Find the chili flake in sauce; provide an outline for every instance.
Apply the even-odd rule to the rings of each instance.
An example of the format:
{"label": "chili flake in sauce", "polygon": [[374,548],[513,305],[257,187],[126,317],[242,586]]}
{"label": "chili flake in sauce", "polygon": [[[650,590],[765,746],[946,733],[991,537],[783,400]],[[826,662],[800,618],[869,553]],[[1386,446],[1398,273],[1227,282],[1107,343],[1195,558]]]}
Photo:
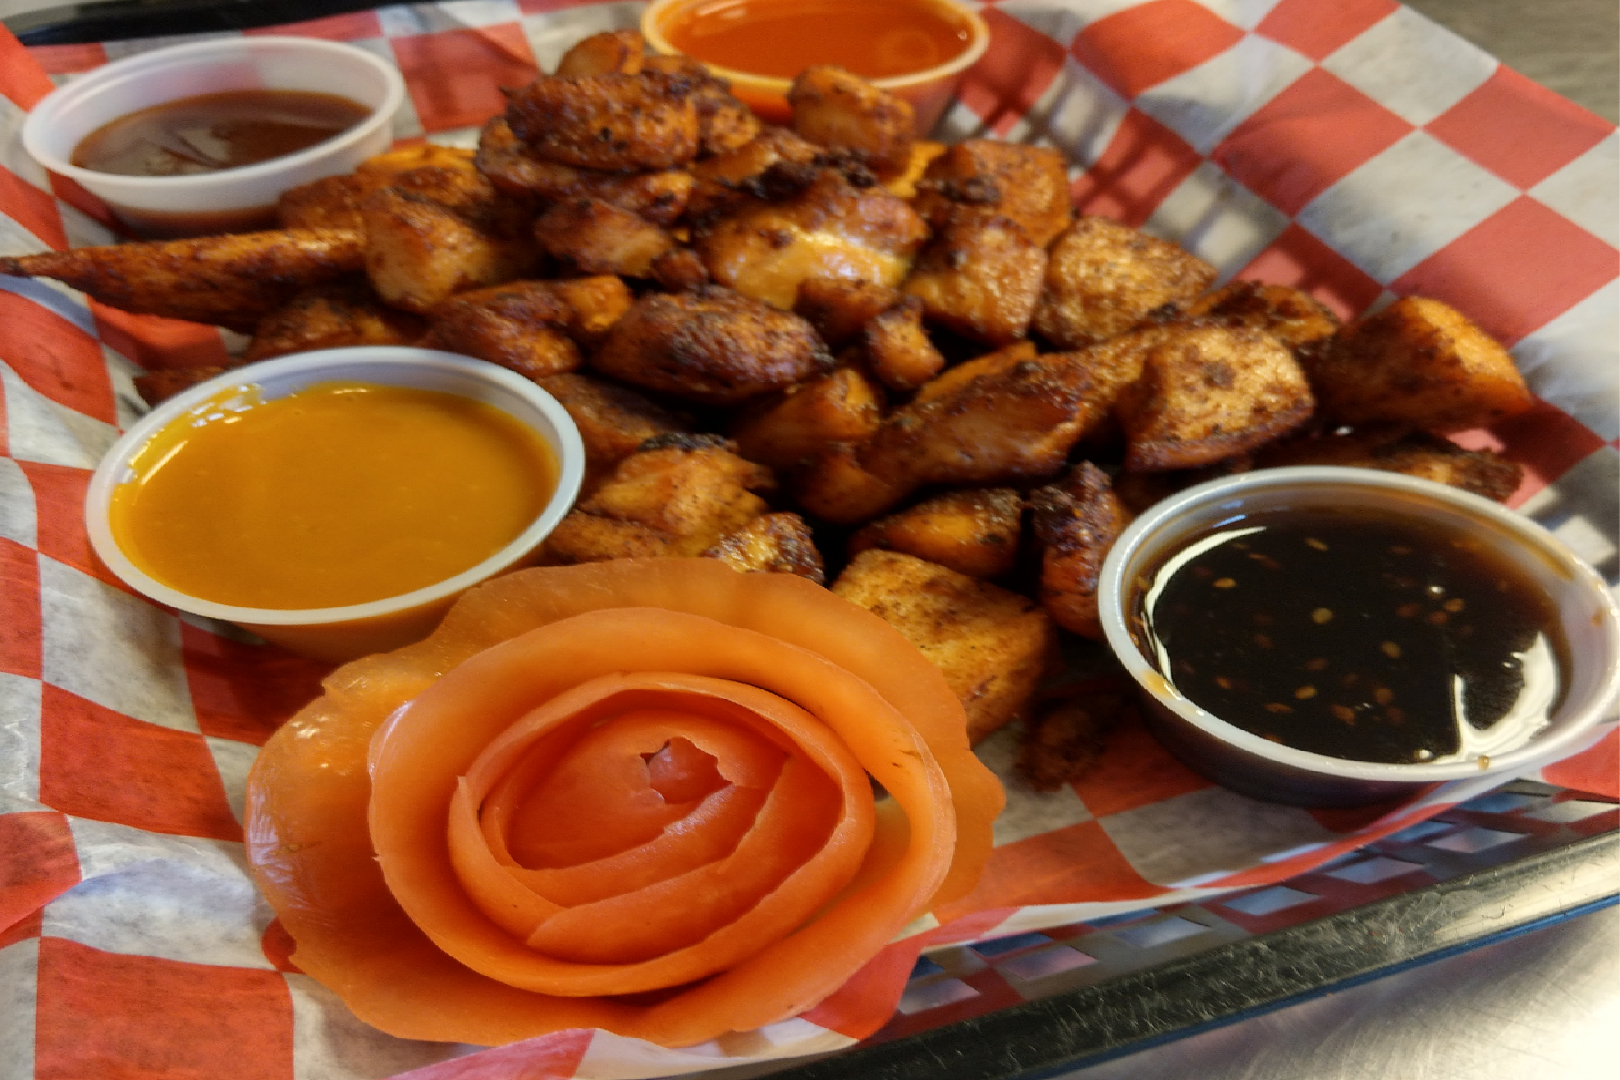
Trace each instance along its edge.
{"label": "chili flake in sauce", "polygon": [[1470,758],[1512,750],[1546,725],[1562,695],[1567,652],[1552,601],[1478,540],[1460,529],[1352,509],[1300,509],[1260,513],[1222,524],[1186,545],[1140,581],[1129,619],[1138,646],[1183,695],[1226,722],[1298,749],[1351,760],[1411,762]]}

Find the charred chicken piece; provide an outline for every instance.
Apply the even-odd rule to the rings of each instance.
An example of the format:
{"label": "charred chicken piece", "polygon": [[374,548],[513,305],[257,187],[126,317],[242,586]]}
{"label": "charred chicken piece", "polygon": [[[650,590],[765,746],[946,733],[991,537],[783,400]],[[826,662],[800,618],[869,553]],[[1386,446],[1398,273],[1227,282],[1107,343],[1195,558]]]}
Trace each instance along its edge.
{"label": "charred chicken piece", "polygon": [[826,278],[813,277],[800,281],[793,307],[794,312],[809,321],[829,348],[838,349],[857,340],[868,323],[879,315],[902,302],[904,295],[897,289],[858,279]]}
{"label": "charred chicken piece", "polygon": [[746,411],[730,432],[742,457],[783,470],[798,464],[834,443],[859,443],[871,437],[882,420],[882,392],[857,369],[845,368],[791,387],[778,398],[765,401]]}
{"label": "charred chicken piece", "polygon": [[913,491],[915,486],[904,479],[877,476],[864,468],[859,461],[859,444],[839,443],[827,447],[793,470],[788,479],[788,486],[797,503],[815,517],[837,525],[851,525],[866,521],[894,507]]}
{"label": "charred chicken piece", "polygon": [[1312,416],[1314,401],[1303,371],[1286,345],[1262,331],[1207,324],[1192,323],[1171,327],[1143,356],[1142,376],[1121,394],[1115,410],[1127,437],[1126,470],[1153,471],[1201,467],[1253,449],[1301,426]]}
{"label": "charred chicken piece", "polygon": [[384,305],[363,276],[350,275],[336,281],[307,289],[294,296],[287,304],[261,318],[242,360],[251,362],[302,351],[360,345],[401,345],[417,343],[428,327],[420,317]]}
{"label": "charred chicken piece", "polygon": [[855,188],[837,168],[812,167],[793,173],[771,173],[792,183],[785,186],[794,192],[772,200],[752,199],[734,206],[723,216],[707,222],[695,232],[694,244],[715,281],[783,310],[792,309],[799,284],[809,278],[843,277],[894,287],[908,274],[913,256],[926,238],[926,226],[909,206],[880,187]]}
{"label": "charred chicken piece", "polygon": [[1103,559],[1132,517],[1113,493],[1108,476],[1088,461],[1072,468],[1062,481],[1036,489],[1030,496],[1035,534],[1043,546],[1040,594],[1041,603],[1060,627],[1096,641],[1104,636],[1098,614],[1097,592]]}
{"label": "charred chicken piece", "polygon": [[832,592],[882,617],[940,668],[967,712],[969,741],[976,742],[1023,713],[1056,653],[1056,630],[1046,613],[1029,598],[902,553],[869,549],[857,554],[832,585]]}
{"label": "charred chicken piece", "polygon": [[580,498],[587,498],[613,470],[618,463],[649,440],[664,435],[691,431],[691,418],[672,411],[630,388],[581,372],[542,376],[536,382],[559,402],[578,428],[586,453],[586,475]]}
{"label": "charred chicken piece", "polygon": [[890,179],[902,174],[910,163],[914,124],[913,109],[908,102],[834,65],[813,65],[804,69],[794,80],[788,95],[795,131],[810,142],[829,149],[851,153],[873,170],[879,179]]}
{"label": "charred chicken piece", "polygon": [[631,75],[618,73],[583,76],[540,75],[532,84],[509,93],[506,119],[514,134],[542,161],[581,167],[610,170],[660,170],[682,165],[694,159],[699,147],[698,113],[691,96],[695,84],[689,78],[652,72]]}
{"label": "charred chicken piece", "polygon": [[1262,284],[1250,281],[1237,281],[1199,297],[1188,306],[1187,315],[1192,318],[1267,331],[1299,354],[1301,349],[1331,337],[1339,329],[1340,321],[1329,309],[1303,291],[1287,286]]}
{"label": "charred chicken piece", "polygon": [[558,202],[540,215],[534,223],[534,235],[542,250],[567,269],[577,274],[611,274],[640,279],[651,277],[654,261],[675,249],[675,241],[669,233],[633,213],[602,200],[585,197]]}
{"label": "charred chicken piece", "polygon": [[1409,296],[1342,329],[1337,335],[1303,358],[1324,420],[1344,424],[1391,423],[1438,432],[1455,432],[1488,425],[1529,410],[1536,402],[1508,351],[1459,312],[1438,300]]}
{"label": "charred chicken piece", "polygon": [[1099,393],[1093,369],[1068,354],[1035,355],[1033,347],[1023,343],[956,366],[922,387],[913,401],[895,411],[860,452],[861,465],[878,476],[913,488],[925,484],[993,484],[1019,478],[1037,478],[1058,474],[1071,447],[1092,426],[1107,416],[1108,401]]}
{"label": "charred chicken piece", "polygon": [[560,59],[553,74],[560,76],[588,76],[614,73],[634,75],[642,71],[646,45],[640,33],[633,30],[617,30],[597,33],[584,38],[571,47]]}
{"label": "charred chicken piece", "polygon": [[0,257],[0,274],[55,279],[119,310],[218,325],[251,334],[259,319],[287,303],[296,292],[363,267],[364,235],[349,229],[289,229],[54,251],[16,257]]}
{"label": "charred chicken piece", "polygon": [[967,488],[943,493],[866,525],[851,538],[849,548],[852,555],[869,548],[898,551],[976,578],[987,579],[1004,576],[1014,568],[1020,545],[1023,501],[1016,490],[1009,488]]}
{"label": "charred chicken piece", "polygon": [[1067,163],[1055,149],[981,139],[968,139],[948,148],[931,160],[917,189],[914,206],[938,230],[963,208],[989,215],[999,215],[1010,219],[1036,247],[1045,248],[1072,222]]}
{"label": "charred chicken piece", "polygon": [[915,390],[940,373],[946,363],[945,358],[935,346],[923,327],[923,302],[913,295],[867,321],[862,336],[866,364],[875,379],[891,390],[904,393]]}
{"label": "charred chicken piece", "polygon": [[514,135],[504,117],[496,117],[487,122],[480,134],[477,165],[496,188],[509,195],[532,198],[544,203],[584,197],[595,198],[636,214],[655,225],[670,226],[685,210],[696,180],[683,169],[627,172],[592,169],[539,160]]}
{"label": "charred chicken piece", "polygon": [[600,372],[633,385],[696,402],[720,405],[736,404],[828,371],[833,361],[807,322],[788,312],[779,311],[727,289],[709,286],[683,294],[645,294],[616,322],[590,363]]}
{"label": "charred chicken piece", "polygon": [[1033,318],[1033,330],[1055,346],[1068,349],[1079,348],[1124,333],[1163,310],[1186,304],[1204,290],[1215,277],[1215,268],[1175,245],[1101,217],[1082,217],[1051,246],[1043,292]]}
{"label": "charred chicken piece", "polygon": [[669,435],[656,437],[619,462],[612,475],[558,524],[546,543],[545,560],[555,564],[570,564],[626,557],[699,555],[769,509],[757,492],[774,489],[774,478],[769,469],[738,457],[727,442],[718,436]]}
{"label": "charred chicken piece", "polygon": [[1024,338],[1041,292],[1047,257],[1045,250],[1028,239],[1009,217],[958,212],[924,249],[902,290],[921,300],[927,320],[975,340],[998,348]]}
{"label": "charred chicken piece", "polygon": [[800,515],[792,513],[770,513],[754,518],[701,554],[707,557],[716,558],[740,572],[791,573],[819,584],[824,584],[824,565],[808,525]]}

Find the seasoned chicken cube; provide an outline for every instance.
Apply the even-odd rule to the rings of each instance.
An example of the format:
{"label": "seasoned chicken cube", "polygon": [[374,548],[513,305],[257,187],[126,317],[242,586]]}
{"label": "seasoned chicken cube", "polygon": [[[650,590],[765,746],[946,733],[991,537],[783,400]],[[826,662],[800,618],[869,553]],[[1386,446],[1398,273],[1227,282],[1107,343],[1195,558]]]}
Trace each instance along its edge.
{"label": "seasoned chicken cube", "polygon": [[1298,353],[1301,348],[1331,337],[1340,327],[1339,319],[1325,306],[1303,291],[1287,286],[1262,284],[1250,281],[1237,281],[1199,297],[1187,307],[1188,317],[1267,331]]}
{"label": "seasoned chicken cube", "polygon": [[741,456],[779,469],[796,465],[834,443],[859,443],[873,435],[881,421],[882,392],[857,369],[845,368],[791,387],[779,398],[747,411],[730,432]]}
{"label": "seasoned chicken cube", "polygon": [[814,163],[821,154],[820,149],[787,128],[767,124],[759,129],[755,137],[733,149],[694,162],[688,167],[696,185],[689,201],[690,213],[695,220],[705,220],[735,203],[762,196],[761,179],[768,170],[779,163],[802,166]]}
{"label": "seasoned chicken cube", "polygon": [[897,289],[857,279],[829,278],[808,278],[800,282],[793,307],[794,312],[808,320],[829,347],[837,349],[856,340],[868,322],[903,301],[904,295]]}
{"label": "seasoned chicken cube", "polygon": [[251,334],[259,319],[287,303],[299,291],[362,268],[365,256],[365,235],[345,229],[288,229],[271,231],[49,251],[17,257],[0,257],[0,275],[54,278],[118,310],[217,325]]}
{"label": "seasoned chicken cube", "polygon": [[1522,466],[1490,450],[1469,451],[1445,439],[1422,432],[1408,432],[1404,428],[1376,427],[1320,433],[1271,443],[1255,452],[1255,468],[1297,465],[1331,465],[1377,469],[1415,476],[1451,486],[1503,503],[1519,489],[1523,475]]}
{"label": "seasoned chicken cube", "polygon": [[939,668],[967,711],[969,740],[974,743],[1024,713],[1056,653],[1057,633],[1048,615],[1029,598],[905,554],[869,549],[855,556],[830,588],[834,593],[880,616],[921,650]]}
{"label": "seasoned chicken cube", "polygon": [[602,342],[615,323],[628,311],[633,301],[633,296],[623,281],[610,275],[548,280],[543,284],[564,307],[564,320],[562,325],[568,335],[583,347],[595,348]]}
{"label": "seasoned chicken cube", "polygon": [[1325,421],[1349,424],[1388,422],[1439,432],[1455,432],[1488,425],[1529,410],[1536,401],[1506,350],[1461,313],[1440,301],[1410,296],[1353,323],[1304,360]]}
{"label": "seasoned chicken cube", "polygon": [[1141,378],[1124,391],[1115,407],[1127,438],[1126,470],[1155,471],[1206,466],[1252,449],[1297,428],[1311,417],[1314,404],[1309,384],[1290,350],[1270,334],[1249,329],[1195,323],[1186,325],[1146,351]]}
{"label": "seasoned chicken cube", "polygon": [[798,317],[720,287],[708,286],[688,293],[643,295],[615,324],[590,362],[598,371],[633,385],[706,404],[736,404],[828,371],[833,361],[809,324]]}
{"label": "seasoned chicken cube", "polygon": [[674,412],[632,389],[582,372],[542,376],[536,382],[557,400],[578,428],[586,452],[586,476],[580,498],[587,498],[622,460],[649,440],[659,436],[691,431],[691,418]]}
{"label": "seasoned chicken cube", "polygon": [[362,275],[352,275],[328,284],[313,287],[294,296],[288,303],[260,320],[242,360],[251,362],[302,351],[360,345],[414,345],[428,329],[422,318],[384,305]]}
{"label": "seasoned chicken cube", "polygon": [[1070,223],[1073,218],[1066,161],[1061,153],[1051,148],[981,139],[968,139],[948,148],[931,160],[917,189],[914,206],[938,230],[964,207],[989,215],[999,215],[1011,219],[1033,244],[1045,249]]}
{"label": "seasoned chicken cube", "polygon": [[1041,603],[1060,627],[1093,640],[1102,640],[1103,633],[1098,613],[1097,593],[1102,564],[1114,542],[1129,523],[1132,517],[1114,494],[1108,475],[1087,461],[1072,468],[1062,481],[1036,489],[1030,496],[1035,534],[1043,546],[1040,594]]}
{"label": "seasoned chicken cube", "polygon": [[1033,317],[1033,330],[1059,348],[1078,348],[1126,332],[1163,308],[1186,304],[1204,290],[1215,277],[1215,268],[1175,245],[1098,216],[1078,219],[1051,247],[1043,291]]}
{"label": "seasoned chicken cube", "polygon": [[795,131],[810,142],[832,150],[849,152],[873,170],[881,180],[900,176],[910,163],[914,129],[913,109],[908,102],[834,65],[810,65],[795,78],[788,94]]}
{"label": "seasoned chicken cube", "polygon": [[690,96],[693,83],[684,77],[645,72],[637,75],[609,74],[576,77],[541,75],[532,83],[509,94],[506,118],[514,134],[542,161],[599,169],[665,169],[690,162],[698,150],[698,115]]}
{"label": "seasoned chicken cube", "polygon": [[626,277],[645,278],[651,276],[654,261],[675,248],[675,241],[669,233],[629,211],[618,208],[600,199],[578,198],[557,203],[540,215],[534,223],[534,234],[542,250],[565,267],[579,274],[615,274]]}
{"label": "seasoned chicken cube", "polygon": [[692,86],[691,97],[698,116],[700,156],[724,154],[744,146],[759,134],[762,125],[749,107],[730,93],[730,83],[713,75],[703,64],[688,57],[675,55],[653,55],[645,58],[643,70],[678,76],[688,81]]}
{"label": "seasoned chicken cube", "polygon": [[809,527],[802,517],[793,513],[771,513],[754,518],[704,552],[703,556],[718,559],[740,572],[789,573],[806,578],[818,584],[824,584],[824,564]]}
{"label": "seasoned chicken cube", "polygon": [[967,488],[947,492],[865,525],[850,540],[849,549],[852,555],[870,548],[902,552],[975,578],[999,578],[1014,569],[1020,545],[1023,501],[1016,490],[1009,488]]}
{"label": "seasoned chicken cube", "polygon": [[536,259],[535,243],[525,236],[500,235],[458,211],[416,192],[390,186],[371,193],[361,205],[365,224],[365,266],[374,289],[388,304],[423,313],[454,293],[520,277]]}
{"label": "seasoned chicken cube", "polygon": [[615,73],[630,75],[638,74],[642,69],[646,44],[638,31],[625,29],[592,34],[573,45],[560,59],[554,73],[559,76],[588,76]]}
{"label": "seasoned chicken cube", "polygon": [[901,392],[915,390],[938,374],[945,366],[945,359],[923,329],[923,302],[914,296],[910,296],[867,322],[863,335],[864,352],[868,368],[876,379],[889,389]]}
{"label": "seasoned chicken cube", "polygon": [[561,521],[546,542],[545,559],[555,565],[654,555],[695,557],[768,510],[764,499],[754,492],[772,490],[775,480],[769,469],[738,457],[726,441],[717,436],[672,435],[656,437],[620,462],[609,479]]}
{"label": "seasoned chicken cube", "polygon": [[578,369],[582,362],[580,349],[565,332],[573,313],[547,281],[516,281],[492,287],[464,292],[439,303],[430,311],[431,333],[425,345],[459,352],[498,364],[533,380]]}
{"label": "seasoned chicken cube", "polygon": [[367,159],[356,167],[355,175],[368,183],[383,186],[392,183],[403,174],[425,167],[441,168],[468,174],[475,172],[474,155],[467,149],[430,143],[398,147]]}
{"label": "seasoned chicken cube", "polygon": [[620,172],[578,167],[539,160],[515,137],[504,117],[497,116],[486,123],[480,134],[477,165],[495,187],[509,195],[531,197],[546,203],[581,197],[597,198],[663,227],[673,224],[685,210],[696,179],[682,168],[641,172]]}
{"label": "seasoned chicken cube", "polygon": [[895,411],[860,452],[860,461],[868,471],[898,484],[981,484],[1057,474],[1074,442],[1107,415],[1108,398],[1097,393],[1094,371],[1068,354],[1035,355],[1027,347],[1016,346],[961,364],[923,387],[913,401]]}
{"label": "seasoned chicken cube", "polygon": [[650,265],[649,272],[653,281],[666,292],[683,292],[695,290],[711,283],[707,268],[696,252],[686,247],[676,247],[657,256]]}
{"label": "seasoned chicken cube", "polygon": [[837,525],[853,525],[870,519],[896,505],[917,486],[904,479],[892,479],[874,475],[862,466],[858,457],[859,444],[842,443],[828,446],[792,472],[788,479],[788,486],[798,504],[815,517]]}
{"label": "seasoned chicken cube", "polygon": [[986,217],[955,215],[925,248],[902,287],[907,294],[921,299],[927,320],[987,345],[1002,346],[1024,338],[1041,292],[1048,257],[1044,249],[1030,241],[1010,219],[998,216]]}
{"label": "seasoned chicken cube", "polygon": [[927,235],[926,225],[905,202],[878,187],[856,188],[835,168],[812,168],[804,175],[809,182],[794,194],[776,201],[748,200],[698,229],[693,241],[715,281],[784,310],[792,309],[799,283],[811,277],[858,279],[886,286],[896,286],[910,270],[911,260]]}

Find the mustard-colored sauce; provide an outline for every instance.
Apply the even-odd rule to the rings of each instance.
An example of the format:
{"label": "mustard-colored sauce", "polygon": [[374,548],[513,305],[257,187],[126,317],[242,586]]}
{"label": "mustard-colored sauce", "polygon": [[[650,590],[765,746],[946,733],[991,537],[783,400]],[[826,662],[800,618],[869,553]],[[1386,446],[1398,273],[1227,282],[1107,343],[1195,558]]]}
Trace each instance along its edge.
{"label": "mustard-colored sauce", "polygon": [[345,606],[392,597],[437,583],[475,566],[517,538],[545,508],[557,485],[557,465],[547,444],[520,422],[491,406],[446,393],[379,385],[330,382],[266,403],[249,385],[216,397],[165,427],[133,460],[134,479],[114,490],[110,528],[119,547],[142,571],[170,587],[207,601],[243,607],[293,609]]}

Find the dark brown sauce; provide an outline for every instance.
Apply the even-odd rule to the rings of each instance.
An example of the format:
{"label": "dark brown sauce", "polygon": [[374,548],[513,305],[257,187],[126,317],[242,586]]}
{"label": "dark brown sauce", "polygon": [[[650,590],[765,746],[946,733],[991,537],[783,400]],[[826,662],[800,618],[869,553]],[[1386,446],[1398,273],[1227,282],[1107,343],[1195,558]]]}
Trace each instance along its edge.
{"label": "dark brown sauce", "polygon": [[1501,753],[1521,745],[1546,723],[1561,698],[1568,653],[1551,599],[1482,544],[1459,530],[1357,510],[1272,511],[1229,522],[1194,540],[1138,583],[1131,616],[1133,638],[1181,694],[1231,724],[1298,749],[1346,759],[1385,762],[1435,761]]}
{"label": "dark brown sauce", "polygon": [[190,97],[134,112],[95,129],[78,144],[70,158],[73,165],[100,172],[138,176],[176,176],[209,173],[258,163],[309,148],[354,126],[370,114],[368,108],[339,95],[283,90],[241,90]]}

